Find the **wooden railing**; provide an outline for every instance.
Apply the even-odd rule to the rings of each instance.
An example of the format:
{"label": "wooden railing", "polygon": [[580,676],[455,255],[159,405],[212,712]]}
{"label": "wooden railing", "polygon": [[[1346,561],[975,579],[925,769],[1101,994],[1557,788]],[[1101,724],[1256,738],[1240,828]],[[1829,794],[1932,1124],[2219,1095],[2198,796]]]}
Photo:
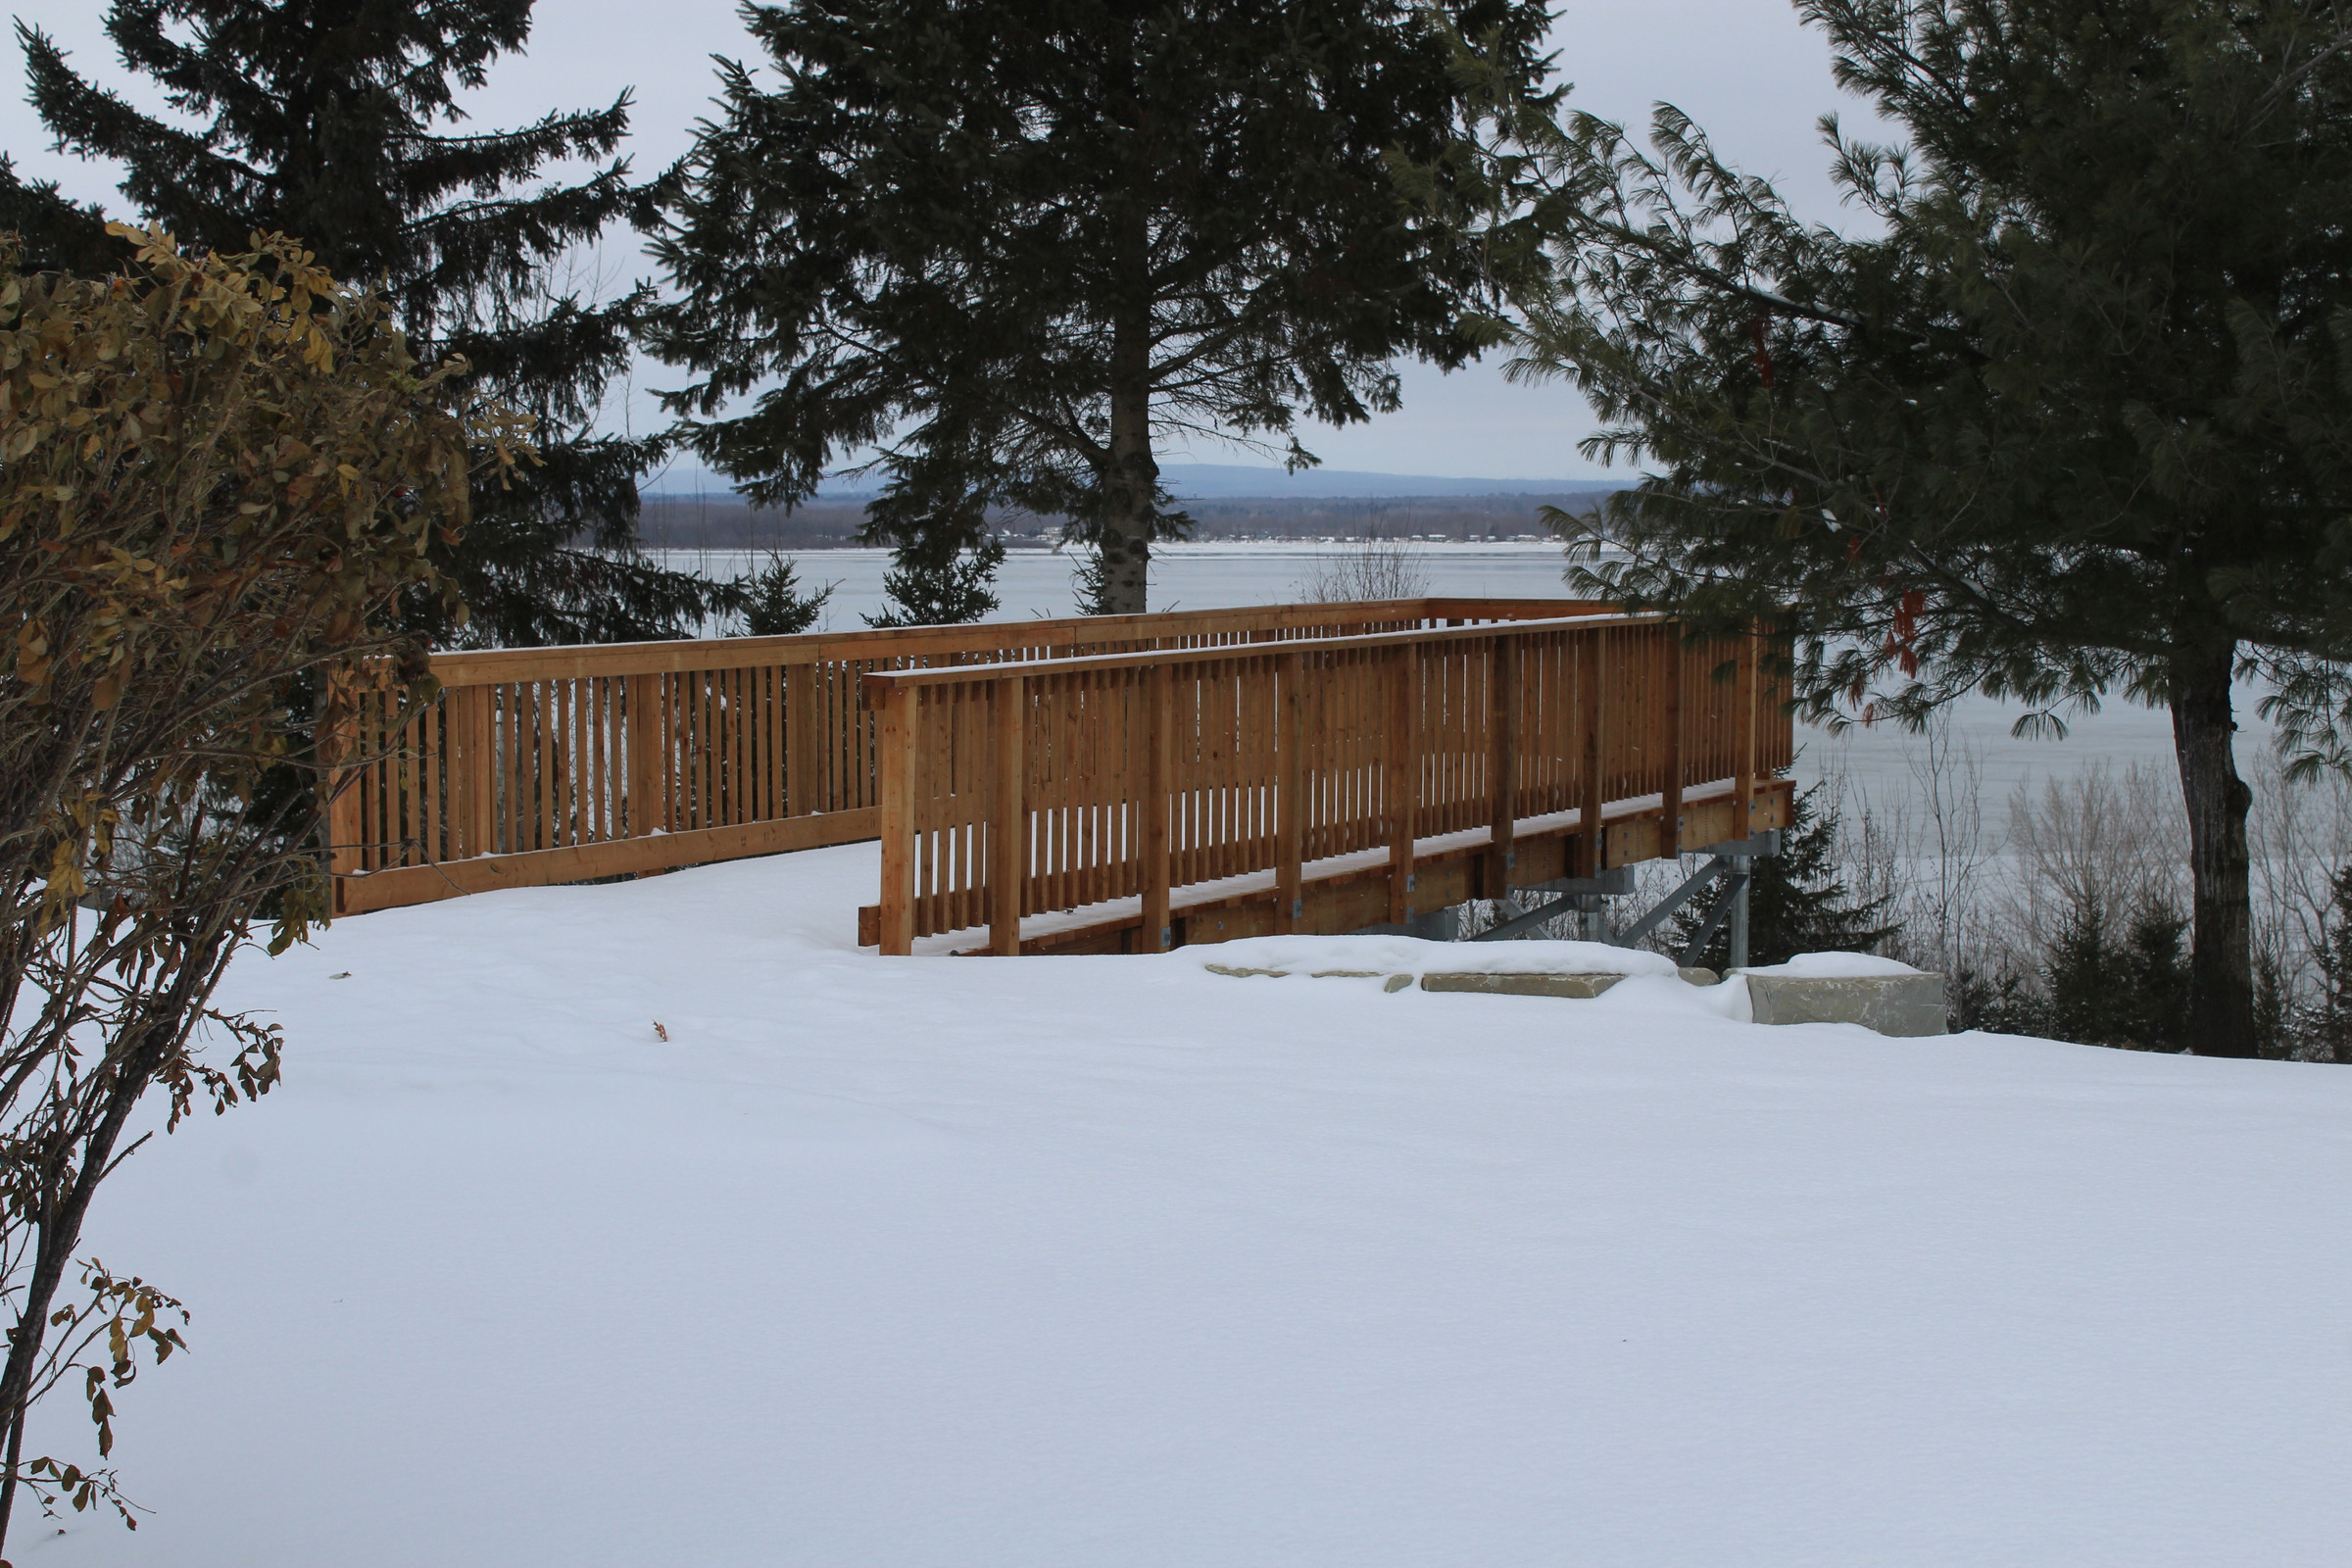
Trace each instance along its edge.
{"label": "wooden railing", "polygon": [[1023,917],[1138,898],[1147,947],[1166,944],[1176,890],[1271,871],[1276,930],[1304,918],[1301,886],[1308,864],[1367,851],[1385,852],[1396,918],[1409,912],[1417,843],[1475,830],[1505,866],[1514,837],[1529,820],[1575,811],[1580,875],[1613,862],[1603,839],[1608,804],[1653,796],[1668,830],[1658,855],[1682,843],[1684,792],[1704,785],[1728,786],[1727,831],[1747,832],[1755,790],[1791,760],[1791,724],[1749,637],[1687,645],[1679,627],[1652,616],[1556,616],[1552,619],[1497,625],[1413,628],[1291,642],[1280,647],[1168,649],[1030,662],[1013,671],[948,668],[868,673],[863,683],[881,718],[878,765],[882,882],[875,935],[884,954],[908,954],[915,938],[987,926],[991,952],[1021,952]]}
{"label": "wooden railing", "polygon": [[330,835],[338,912],[353,913],[498,888],[584,880],[870,838],[877,832],[874,721],[859,677],[879,671],[1030,662],[1110,654],[1221,647],[1554,616],[1581,607],[1554,601],[1434,600],[1310,605],[848,633],[454,653],[432,659],[440,691],[415,706],[368,693],[347,702],[325,744],[348,763],[331,779]]}

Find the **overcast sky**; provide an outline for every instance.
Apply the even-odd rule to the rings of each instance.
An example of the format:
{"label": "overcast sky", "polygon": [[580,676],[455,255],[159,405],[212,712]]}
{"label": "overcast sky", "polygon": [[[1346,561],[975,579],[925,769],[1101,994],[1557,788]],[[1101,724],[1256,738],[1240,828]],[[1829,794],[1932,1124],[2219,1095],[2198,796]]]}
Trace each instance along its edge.
{"label": "overcast sky", "polygon": [[[1830,79],[1828,51],[1819,34],[1801,27],[1788,0],[1563,0],[1552,40],[1577,104],[1613,119],[1645,124],[1653,102],[1670,101],[1691,114],[1730,158],[1779,183],[1807,219],[1839,221],[1814,122],[1835,109],[1851,122],[1867,118]],[[527,53],[496,65],[487,87],[466,101],[477,128],[505,128],[554,109],[602,106],[624,87],[635,88],[631,154],[646,172],[684,153],[713,89],[710,56],[753,54],[731,0],[539,0]],[[1575,446],[1592,422],[1577,398],[1563,389],[1512,387],[1492,368],[1476,367],[1449,376],[1407,366],[1402,412],[1343,430],[1315,425],[1301,432],[1304,444],[1332,467],[1438,475],[1498,477],[1623,477],[1584,462]],[[23,98],[23,59],[12,32],[5,41],[8,91],[0,95],[0,142],[25,177],[56,178],[70,194],[120,206],[113,172],[49,150],[49,136]],[[101,28],[101,0],[22,0],[13,14],[56,37],[88,75],[155,105],[122,70]],[[603,266],[621,277],[647,270],[629,235],[609,243]],[[622,418],[659,422],[641,390]],[[663,385],[673,373],[657,365],[640,370],[641,384]],[[1247,455],[1199,450],[1203,461],[1252,462]]]}

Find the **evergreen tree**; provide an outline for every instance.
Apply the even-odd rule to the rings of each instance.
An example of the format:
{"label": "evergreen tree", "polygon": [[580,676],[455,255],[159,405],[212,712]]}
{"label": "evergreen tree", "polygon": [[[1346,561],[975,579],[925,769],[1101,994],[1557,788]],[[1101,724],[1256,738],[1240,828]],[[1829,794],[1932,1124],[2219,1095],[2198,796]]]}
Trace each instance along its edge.
{"label": "evergreen tree", "polygon": [[2254,1054],[2248,793],[2232,760],[2231,677],[2251,667],[2278,685],[2280,731],[2301,767],[2352,763],[2341,725],[2352,707],[2352,17],[2319,0],[1802,0],[1798,11],[1830,36],[1839,84],[1867,98],[1907,144],[1854,142],[1824,119],[1837,180],[1873,223],[1857,237],[1799,222],[1767,183],[1739,172],[1684,115],[1661,105],[1646,153],[1618,127],[1499,82],[1488,180],[1456,214],[1492,247],[1531,373],[1572,377],[1606,423],[1591,454],[1642,454],[1653,476],[1609,504],[1604,524],[1628,557],[1581,574],[1587,590],[1730,626],[1769,613],[1796,635],[1798,697],[1817,717],[1867,710],[1911,720],[1971,690],[2028,704],[2028,729],[2117,695],[2170,708],[2190,828],[2193,937],[2187,1029],[2200,1054]]}
{"label": "evergreen tree", "polygon": [[[48,37],[20,24],[34,105],[65,150],[122,163],[129,206],[194,247],[242,252],[255,232],[294,235],[338,276],[381,280],[421,359],[463,354],[498,401],[535,416],[539,462],[476,487],[472,526],[443,564],[472,614],[463,633],[420,598],[412,611],[441,640],[528,644],[681,636],[732,594],[636,557],[637,474],[660,455],[660,441],[587,433],[608,381],[624,366],[633,326],[651,298],[647,286],[601,305],[562,281],[561,259],[618,220],[650,221],[652,195],[612,154],[627,130],[627,93],[605,109],[553,113],[516,131],[462,132],[456,90],[478,85],[499,56],[521,49],[530,30],[530,0],[441,0],[427,7],[388,0],[111,0],[105,26],[127,67],[156,82],[196,130],[147,115],[76,73]],[[8,173],[0,201],[27,234],[34,261],[91,270],[90,214]],[[542,171],[570,158],[599,164],[578,183],[546,181]]]}
{"label": "evergreen tree", "polygon": [[836,586],[831,584],[811,592],[799,583],[797,564],[779,553],[771,553],[765,565],[747,581],[743,611],[743,634],[751,636],[783,636],[803,634],[814,628]]}
{"label": "evergreen tree", "polygon": [[[1804,952],[1873,952],[1895,928],[1878,922],[1892,895],[1857,901],[1839,871],[1840,809],[1834,801],[1825,808],[1816,802],[1825,785],[1817,782],[1794,795],[1780,856],[1756,858],[1751,870],[1748,927],[1750,964],[1777,964]],[[1675,935],[1669,944],[1680,951],[1692,941],[1705,910],[1688,906],[1675,917]],[[1729,964],[1729,930],[1718,928],[1697,962],[1720,970]]]}
{"label": "evergreen tree", "polygon": [[118,270],[127,255],[123,244],[106,231],[106,217],[96,205],[73,203],[63,196],[55,180],[24,184],[15,172],[13,159],[0,153],[0,231],[18,235],[20,267],[27,273],[55,271],[94,277]]}
{"label": "evergreen tree", "polygon": [[[1063,517],[1102,558],[1092,612],[1144,611],[1151,544],[1187,526],[1160,484],[1155,446],[1172,435],[1222,434],[1286,446],[1291,464],[1312,463],[1292,432],[1300,414],[1340,424],[1397,406],[1393,358],[1409,352],[1451,368],[1474,348],[1456,326],[1480,269],[1473,247],[1439,245],[1399,208],[1385,159],[1437,156],[1460,125],[1461,88],[1433,14],[1396,0],[793,0],[745,10],[777,76],[772,86],[736,63],[722,66],[721,113],[700,137],[660,253],[679,297],[657,314],[656,350],[700,378],[668,399],[697,452],[761,505],[808,500],[834,461],[878,446],[889,483],[868,515],[868,537],[897,546],[912,605],[926,614],[969,608],[992,504]],[[1538,0],[1445,0],[1444,12],[1530,81],[1547,18]]]}
{"label": "evergreen tree", "polygon": [[2317,1002],[2306,1008],[2301,1033],[2328,1059],[2338,1062],[2352,1061],[2352,865],[2345,865],[2332,874],[2330,902],[2323,920],[2321,938],[2314,956],[2321,977],[2321,993]]}
{"label": "evergreen tree", "polygon": [[1953,1032],[1973,1030],[2021,1035],[2042,1034],[2042,1002],[2030,991],[2027,978],[2005,961],[1989,973],[1964,965],[1952,980],[1948,1018]]}
{"label": "evergreen tree", "polygon": [[2160,898],[2134,910],[2119,939],[2112,918],[2095,892],[2087,892],[2069,906],[2042,968],[2043,994],[2036,1011],[2021,1020],[2030,1032],[2075,1043],[2175,1053],[2188,1045],[2184,1013],[2190,977],[2180,950],[2186,919]]}
{"label": "evergreen tree", "polygon": [[2111,939],[2109,918],[2104,903],[2094,890],[2069,904],[2041,965],[2043,994],[2034,1032],[2052,1038],[2086,1044],[2111,1044],[2112,1007],[2125,983],[2124,964]]}
{"label": "evergreen tree", "polygon": [[1006,551],[1001,541],[982,533],[966,549],[962,536],[951,534],[944,539],[918,537],[899,550],[892,569],[886,572],[883,587],[891,608],[863,617],[874,628],[952,624],[980,620],[997,610],[1000,601],[991,584]]}

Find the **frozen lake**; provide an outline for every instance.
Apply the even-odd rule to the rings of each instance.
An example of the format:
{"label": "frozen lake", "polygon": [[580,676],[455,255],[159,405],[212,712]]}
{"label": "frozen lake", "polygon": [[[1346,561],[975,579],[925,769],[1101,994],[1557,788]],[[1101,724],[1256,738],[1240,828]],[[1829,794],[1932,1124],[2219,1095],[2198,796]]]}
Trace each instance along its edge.
{"label": "frozen lake", "polygon": [[[2135,761],[2172,774],[2174,763],[2169,714],[2120,702],[2072,722],[2065,740],[2016,738],[2009,732],[2023,710],[1980,698],[1963,701],[1954,713],[1954,730],[1984,757],[1985,806],[1995,811],[2019,783],[2053,774],[2070,774],[2100,760],[2117,769]],[[1334,547],[1310,542],[1222,542],[1160,546],[1154,556],[1152,608],[1158,610],[1219,609],[1292,601],[1335,554]],[[1430,543],[1415,550],[1434,597],[1567,598],[1561,550],[1550,543]],[[1800,727],[1800,776],[1810,780],[1835,767],[1876,798],[1894,799],[1911,793],[1907,759],[1919,742],[1890,729],[1854,729],[1840,736]],[[858,629],[862,614],[881,610],[889,551],[879,549],[809,551],[798,557],[802,578],[810,585],[837,584],[823,629]],[[1009,553],[999,578],[1000,619],[1068,616],[1076,612],[1070,577],[1077,558],[1039,551]],[[743,552],[666,552],[670,564],[714,575],[736,575],[765,561]],[[2254,716],[2254,692],[2240,693],[2240,770],[2256,766],[2269,745],[2269,728]]]}

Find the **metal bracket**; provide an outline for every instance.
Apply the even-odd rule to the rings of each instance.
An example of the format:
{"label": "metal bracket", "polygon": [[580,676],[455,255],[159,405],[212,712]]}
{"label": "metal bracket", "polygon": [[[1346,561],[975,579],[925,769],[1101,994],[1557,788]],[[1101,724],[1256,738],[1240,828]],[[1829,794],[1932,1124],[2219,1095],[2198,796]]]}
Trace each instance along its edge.
{"label": "metal bracket", "polygon": [[[1687,949],[1683,962],[1693,962],[1750,882],[1745,859],[1781,853],[1781,833],[1776,829],[1744,839],[1719,843],[1699,852],[1711,856],[1708,861],[1626,931],[1603,939],[1615,946],[1632,948],[1719,877],[1725,879],[1693,944]],[[1584,900],[1596,896],[1623,896],[1634,892],[1634,866],[1610,867],[1594,878],[1558,878],[1533,886],[1532,891],[1560,893],[1566,896],[1472,936],[1473,941],[1504,940],[1582,907]]]}

